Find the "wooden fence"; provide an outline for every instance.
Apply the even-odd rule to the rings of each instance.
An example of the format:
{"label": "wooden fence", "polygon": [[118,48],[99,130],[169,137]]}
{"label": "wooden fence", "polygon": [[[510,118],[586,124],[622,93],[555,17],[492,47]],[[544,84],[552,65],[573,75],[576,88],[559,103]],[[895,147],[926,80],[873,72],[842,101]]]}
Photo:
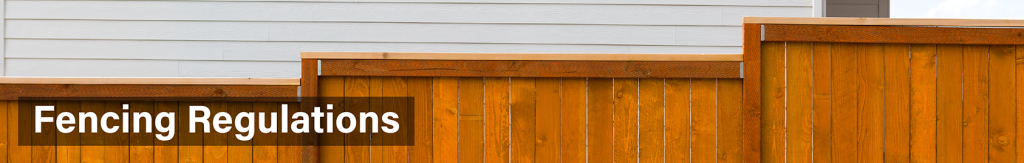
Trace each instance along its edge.
{"label": "wooden fence", "polygon": [[[124,162],[164,162],[303,162],[303,146],[277,146],[267,145],[301,140],[294,136],[278,136],[274,134],[262,134],[254,138],[253,142],[229,141],[227,134],[182,134],[183,130],[178,132],[178,137],[167,142],[155,141],[152,135],[143,136],[114,134],[97,136],[73,132],[69,134],[56,134],[52,126],[43,130],[55,134],[51,136],[31,137],[19,137],[17,130],[19,123],[31,123],[31,120],[18,119],[19,105],[46,104],[62,109],[101,112],[105,109],[120,111],[122,102],[82,101],[46,101],[29,104],[23,101],[18,101],[18,97],[207,97],[212,98],[235,97],[294,97],[297,102],[299,80],[295,79],[245,79],[187,78],[34,78],[0,77],[0,111],[0,140],[0,159],[9,162],[56,162],[79,163]],[[270,102],[167,102],[163,101],[151,102],[137,102],[130,102],[133,110],[186,112],[188,105],[199,104],[210,106],[212,111],[243,110],[259,110],[276,111],[277,105]],[[18,143],[18,139],[30,139],[34,142],[45,141],[56,141],[62,144],[103,144],[108,146],[85,145],[33,146]],[[186,125],[186,116],[179,116],[178,127]],[[179,143],[202,144],[207,145],[198,145],[178,146]],[[261,144],[253,147],[252,142]]]}
{"label": "wooden fence", "polygon": [[[344,97],[376,97],[407,96],[416,98],[415,146],[324,146],[320,148],[320,162],[644,162],[740,162],[742,141],[741,102],[740,55],[727,55],[553,54],[359,53],[305,52],[303,56],[303,96]],[[377,105],[372,101],[344,101],[347,108]],[[320,137],[318,141],[342,141],[335,137]]]}
{"label": "wooden fence", "polygon": [[760,149],[750,153],[760,152],[760,159],[747,162],[1024,162],[1024,149],[1018,149],[1024,137],[1024,97],[1024,28],[1004,28],[1024,26],[1024,21],[990,20],[930,20],[908,19],[818,18],[745,18],[745,71],[748,75],[744,82],[748,94],[745,108],[761,112],[744,115],[760,118]]}

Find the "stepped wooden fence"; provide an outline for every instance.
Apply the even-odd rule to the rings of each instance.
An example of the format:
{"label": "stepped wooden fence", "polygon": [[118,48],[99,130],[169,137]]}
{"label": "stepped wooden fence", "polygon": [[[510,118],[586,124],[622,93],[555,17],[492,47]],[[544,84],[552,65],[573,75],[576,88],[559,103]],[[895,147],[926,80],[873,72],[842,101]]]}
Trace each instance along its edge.
{"label": "stepped wooden fence", "polygon": [[745,92],[745,109],[759,111],[748,116],[761,116],[760,150],[761,162],[1024,162],[1024,149],[1020,149],[1024,139],[1024,70],[1024,30],[1024,20],[961,20],[826,18],[745,18],[744,33]]}
{"label": "stepped wooden fence", "polygon": [[[0,157],[13,162],[722,162],[1024,162],[1024,117],[1024,64],[1024,27],[1024,21],[1006,20],[877,19],[871,18],[751,18],[744,19],[744,54],[531,54],[302,52],[302,79],[74,78],[0,78],[0,121]],[[90,143],[100,142],[129,144],[118,146],[22,146],[14,129],[19,123],[16,107],[31,104],[15,101],[19,97],[175,97],[414,97],[413,126],[414,145],[396,146],[364,134],[337,136],[312,134],[260,135],[253,142],[276,142],[280,145],[238,145],[221,135],[183,136],[175,142],[156,142],[150,145],[135,137],[98,137],[73,134],[33,137],[29,140]],[[313,105],[335,104],[347,109],[373,109],[388,103],[374,98],[319,100],[295,99],[297,110],[310,111]],[[51,103],[57,107],[99,111],[121,104],[64,101]],[[273,103],[227,103],[206,104],[222,110],[272,109]],[[181,110],[185,104],[171,102],[131,103],[143,110]],[[156,143],[184,143],[180,141],[214,144],[202,146],[176,146]],[[359,145],[322,145],[364,142]]]}

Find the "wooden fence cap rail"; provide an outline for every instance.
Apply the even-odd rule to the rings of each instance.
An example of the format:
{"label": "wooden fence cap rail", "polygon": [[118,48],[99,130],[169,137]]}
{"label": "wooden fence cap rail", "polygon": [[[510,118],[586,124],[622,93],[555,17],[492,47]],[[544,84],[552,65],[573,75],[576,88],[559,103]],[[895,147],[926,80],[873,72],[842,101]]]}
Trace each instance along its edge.
{"label": "wooden fence cap rail", "polygon": [[45,77],[0,77],[0,84],[97,84],[142,85],[295,85],[299,85],[300,79],[296,78],[132,78],[128,77],[124,78],[108,77]]}
{"label": "wooden fence cap rail", "polygon": [[301,58],[306,59],[374,59],[379,60],[384,59],[407,60],[549,60],[572,61],[742,61],[742,54],[560,54],[550,53],[546,54],[542,53],[424,53],[402,52],[301,52]]}
{"label": "wooden fence cap rail", "polygon": [[743,17],[743,23],[748,24],[789,24],[812,25],[869,25],[892,26],[961,26],[984,27],[1024,27],[1024,20],[996,19],[918,19],[896,18],[832,18],[810,17]]}

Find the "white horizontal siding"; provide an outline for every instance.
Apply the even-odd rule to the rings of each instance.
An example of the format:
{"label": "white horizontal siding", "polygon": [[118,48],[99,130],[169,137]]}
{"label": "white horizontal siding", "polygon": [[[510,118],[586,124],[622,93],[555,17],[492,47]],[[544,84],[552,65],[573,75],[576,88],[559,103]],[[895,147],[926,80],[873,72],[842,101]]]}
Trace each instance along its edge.
{"label": "white horizontal siding", "polygon": [[810,7],[755,7],[733,6],[663,6],[641,5],[575,5],[531,4],[420,4],[416,3],[404,4],[380,3],[309,3],[253,2],[135,1],[12,1],[7,4],[10,8],[7,18],[18,19],[95,19],[118,20],[203,20],[226,21],[334,21],[357,22],[431,22],[454,23],[524,23],[557,24],[607,24],[630,25],[734,25],[738,26],[742,17],[753,14],[764,16],[807,16]]}
{"label": "white horizontal siding", "polygon": [[812,16],[811,0],[498,0],[212,0],[190,1],[17,1],[6,1],[4,61],[0,60],[0,70],[10,76],[192,77],[299,77],[298,51],[480,52],[489,53],[741,53],[742,35],[741,22],[743,16]]}
{"label": "white horizontal siding", "polygon": [[[459,43],[508,43],[531,44],[603,44],[626,45],[692,45],[715,46],[741,46],[738,36],[742,34],[730,31],[740,31],[741,27],[671,26],[625,26],[603,25],[531,25],[526,24],[506,25],[480,24],[428,24],[406,23],[322,23],[300,22],[205,22],[183,21],[106,21],[84,20],[8,20],[6,30],[7,38],[83,39],[125,39],[148,40],[223,40],[246,41],[347,41],[370,42],[436,42]],[[704,41],[721,39],[730,39],[726,41]],[[702,31],[706,34],[687,34]]]}
{"label": "white horizontal siding", "polygon": [[478,53],[677,53],[681,52],[711,54],[733,54],[743,52],[739,46],[721,47],[681,46],[629,46],[607,45],[552,45],[530,44],[488,44],[412,43],[370,43],[348,42],[281,42],[217,41],[146,41],[124,40],[47,40],[25,39],[7,39],[9,58],[34,59],[50,58],[55,59],[121,59],[172,60],[282,61],[299,61],[298,51],[328,51],[373,52],[387,51],[398,52],[455,52]]}
{"label": "white horizontal siding", "polygon": [[9,72],[8,76],[52,76],[75,77],[241,77],[264,78],[298,78],[300,74],[300,63],[295,61],[289,62],[230,61],[185,61],[163,60],[103,60],[81,59],[13,59],[7,59]]}

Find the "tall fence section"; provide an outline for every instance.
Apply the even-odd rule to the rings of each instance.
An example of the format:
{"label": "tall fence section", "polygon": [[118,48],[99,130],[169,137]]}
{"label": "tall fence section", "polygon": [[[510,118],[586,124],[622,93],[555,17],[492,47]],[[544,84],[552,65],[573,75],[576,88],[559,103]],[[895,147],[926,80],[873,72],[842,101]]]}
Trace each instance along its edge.
{"label": "tall fence section", "polygon": [[[747,71],[759,71],[760,79],[746,78],[745,83],[758,82],[760,96],[747,99],[759,100],[761,124],[761,162],[1024,162],[1024,151],[1018,148],[1024,141],[1024,111],[1024,71],[1024,28],[1008,28],[1024,25],[1024,21],[982,20],[937,20],[782,18],[745,18],[745,60]],[[752,107],[758,102],[744,101]]]}

